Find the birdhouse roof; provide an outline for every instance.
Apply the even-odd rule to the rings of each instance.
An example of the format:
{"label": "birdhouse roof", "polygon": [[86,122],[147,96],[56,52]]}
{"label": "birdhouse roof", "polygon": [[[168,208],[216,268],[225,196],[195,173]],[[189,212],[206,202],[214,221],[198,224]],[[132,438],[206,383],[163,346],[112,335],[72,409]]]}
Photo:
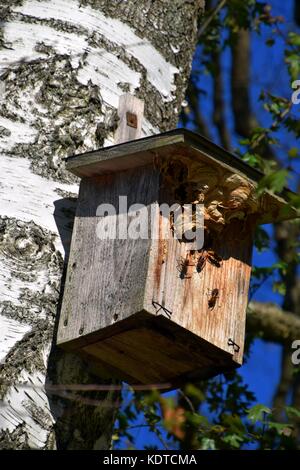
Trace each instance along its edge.
{"label": "birdhouse roof", "polygon": [[[231,173],[238,175],[255,188],[264,175],[256,169],[250,166],[238,157],[202,136],[186,129],[176,129],[171,131],[132,141],[69,157],[66,160],[66,168],[71,172],[81,178],[86,178],[104,175],[146,165],[160,163],[167,159],[182,157],[191,161],[201,163],[227,174]],[[290,204],[291,197],[294,193],[285,188],[279,195],[267,190],[259,197],[258,223],[272,223],[299,217],[299,211]]]}

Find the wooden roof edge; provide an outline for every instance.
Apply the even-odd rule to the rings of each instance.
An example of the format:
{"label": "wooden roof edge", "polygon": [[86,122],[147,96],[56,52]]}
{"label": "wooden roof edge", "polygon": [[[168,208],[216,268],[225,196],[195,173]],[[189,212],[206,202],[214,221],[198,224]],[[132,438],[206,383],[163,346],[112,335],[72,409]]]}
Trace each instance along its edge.
{"label": "wooden roof edge", "polygon": [[[234,154],[214,143],[205,137],[187,129],[183,128],[179,128],[131,141],[106,147],[96,150],[72,156],[66,158],[66,168],[75,174],[79,175],[81,168],[91,168],[95,165],[99,165],[103,162],[128,156],[141,152],[150,151],[172,145],[183,144],[194,147],[201,152],[205,152],[208,156],[211,155],[216,160],[241,172],[253,181],[258,183],[264,176],[264,173],[250,166]],[[297,194],[287,188],[284,188],[281,193],[275,194],[268,190],[267,191],[269,195],[279,202],[289,204],[289,195]],[[295,214],[294,217],[300,217],[300,211],[291,206],[290,214]]]}

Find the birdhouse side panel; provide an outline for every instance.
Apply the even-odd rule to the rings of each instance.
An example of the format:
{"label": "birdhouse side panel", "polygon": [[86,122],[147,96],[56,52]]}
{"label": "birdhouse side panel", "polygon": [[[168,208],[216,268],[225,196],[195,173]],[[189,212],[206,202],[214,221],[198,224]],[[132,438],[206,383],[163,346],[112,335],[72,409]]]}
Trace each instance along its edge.
{"label": "birdhouse side panel", "polygon": [[151,226],[150,216],[152,203],[157,199],[158,189],[158,174],[151,166],[147,166],[99,177],[95,177],[82,180],[74,226],[58,334],[58,344],[73,347],[92,341],[91,334],[96,334],[111,326],[117,326],[125,319],[142,310],[151,240],[146,232]]}

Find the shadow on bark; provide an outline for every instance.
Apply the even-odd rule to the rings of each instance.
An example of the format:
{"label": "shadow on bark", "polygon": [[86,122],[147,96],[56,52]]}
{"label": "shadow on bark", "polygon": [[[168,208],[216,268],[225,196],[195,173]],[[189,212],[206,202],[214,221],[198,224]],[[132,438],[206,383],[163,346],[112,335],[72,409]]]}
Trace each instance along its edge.
{"label": "shadow on bark", "polygon": [[66,269],[69,255],[71,238],[77,198],[62,198],[54,202],[55,208],[54,215],[58,230],[65,253],[65,260],[54,327],[52,343],[48,363],[45,388],[51,412],[55,422],[53,429],[48,440],[47,448],[56,448],[60,450],[76,450],[107,449],[111,448],[111,438],[113,426],[118,407],[119,391],[110,390],[99,391],[99,384],[112,385],[112,379],[107,376],[103,378],[96,373],[93,366],[76,354],[64,351],[56,346],[56,339],[66,274]]}

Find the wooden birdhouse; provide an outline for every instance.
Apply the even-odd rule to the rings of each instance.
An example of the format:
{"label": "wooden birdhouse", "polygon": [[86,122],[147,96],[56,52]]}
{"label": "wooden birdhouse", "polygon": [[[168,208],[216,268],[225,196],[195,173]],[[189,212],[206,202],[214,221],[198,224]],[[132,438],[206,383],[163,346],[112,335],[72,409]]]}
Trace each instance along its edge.
{"label": "wooden birdhouse", "polygon": [[[189,380],[207,378],[235,367],[242,363],[253,236],[256,225],[296,217],[296,211],[286,204],[287,192],[279,196],[266,191],[258,196],[255,188],[263,175],[238,158],[202,137],[186,130],[180,129],[68,158],[67,169],[81,178],[80,189],[58,333],[58,345],[84,355],[95,365],[104,365],[111,373],[131,384],[165,384],[166,388]],[[199,206],[201,210],[199,218],[195,217]],[[169,213],[165,209],[173,206]],[[186,228],[180,231],[186,221]]]}

